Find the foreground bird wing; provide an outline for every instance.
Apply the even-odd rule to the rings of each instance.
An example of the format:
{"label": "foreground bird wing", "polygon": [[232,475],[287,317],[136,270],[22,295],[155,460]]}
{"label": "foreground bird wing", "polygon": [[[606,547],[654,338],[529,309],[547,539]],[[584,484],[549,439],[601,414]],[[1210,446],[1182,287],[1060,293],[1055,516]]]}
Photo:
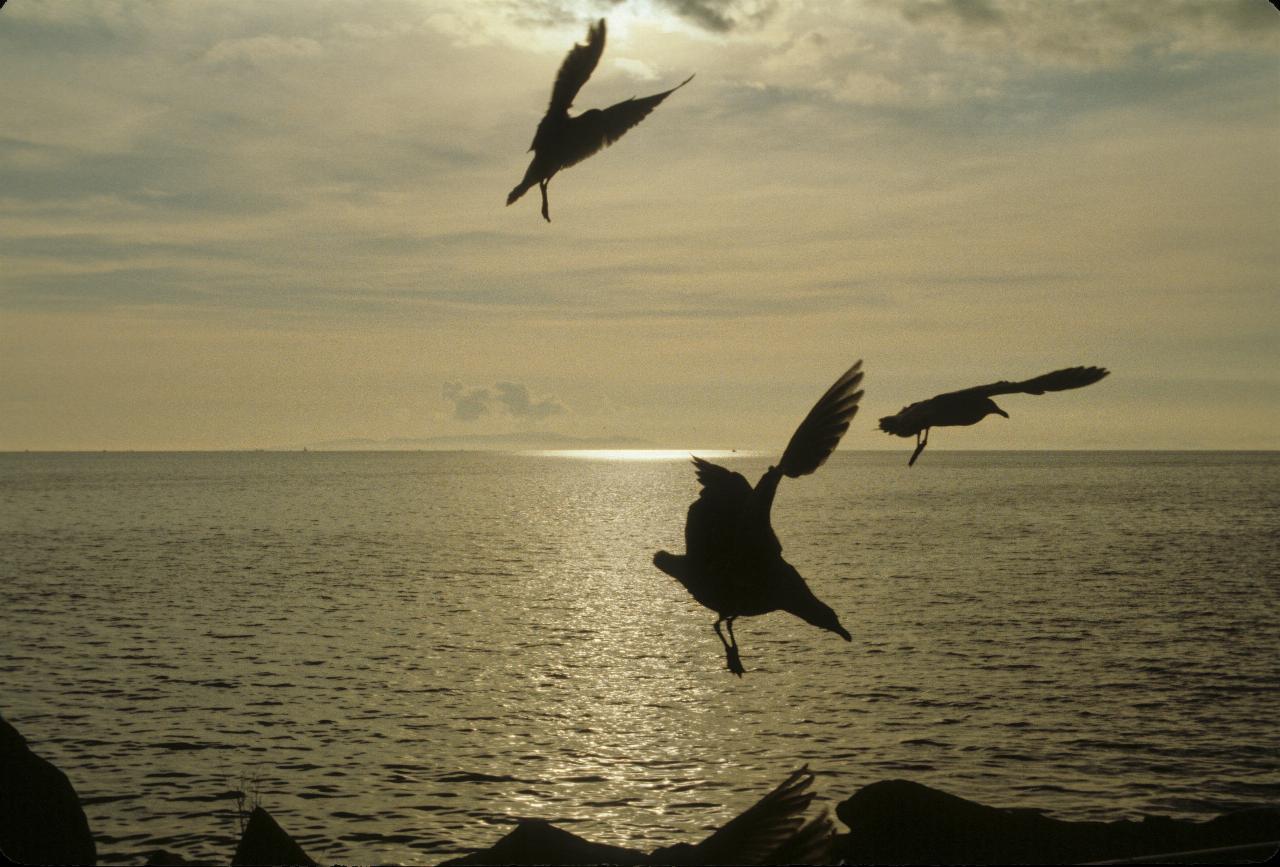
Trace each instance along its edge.
{"label": "foreground bird wing", "polygon": [[811,473],[822,466],[835,449],[857,411],[859,402],[864,393],[858,387],[863,377],[860,359],[842,375],[819,400],[795,431],[784,452],[779,465],[785,475],[794,478]]}
{"label": "foreground bird wing", "polygon": [[790,863],[773,861],[772,855],[790,843],[804,824],[803,814],[814,797],[810,787],[815,777],[806,766],[795,771],[779,786],[755,804],[685,852],[678,853],[670,851],[681,847],[655,851],[650,859],[660,864],[664,854],[673,856],[668,863],[705,864],[737,864]]}
{"label": "foreground bird wing", "polygon": [[567,155],[562,167],[567,168],[593,155],[614,142],[639,123],[672,93],[687,84],[695,76],[691,76],[682,83],[666,91],[646,97],[632,98],[602,110],[585,112],[573,120],[581,132],[578,148],[572,153]]}
{"label": "foreground bird wing", "polygon": [[566,57],[557,74],[547,115],[567,113],[579,91],[591,76],[604,50],[606,31],[605,20],[601,19],[597,24],[589,27],[587,45],[575,44]]}
{"label": "foreground bird wing", "polygon": [[782,865],[798,864],[813,865],[829,864],[833,862],[831,851],[836,833],[836,828],[829,815],[824,813],[812,820],[770,855],[766,863]]}
{"label": "foreground bird wing", "polygon": [[984,396],[988,397],[1001,394],[1024,393],[1035,395],[1078,388],[1095,383],[1109,374],[1106,368],[1077,366],[1062,369],[1019,382],[1001,381],[945,394],[938,397],[963,395]]}

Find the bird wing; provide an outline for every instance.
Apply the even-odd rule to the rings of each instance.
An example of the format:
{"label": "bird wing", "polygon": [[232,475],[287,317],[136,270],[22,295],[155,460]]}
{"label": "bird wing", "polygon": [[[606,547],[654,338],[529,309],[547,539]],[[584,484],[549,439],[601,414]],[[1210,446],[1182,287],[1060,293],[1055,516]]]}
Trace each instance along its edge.
{"label": "bird wing", "polygon": [[740,474],[694,456],[693,461],[702,490],[689,509],[686,524],[686,552],[688,556],[702,562],[721,559],[732,553],[739,515],[746,500],[752,495],[751,484]]}
{"label": "bird wing", "polygon": [[779,465],[785,475],[793,478],[812,473],[823,464],[835,449],[857,411],[859,401],[864,392],[858,388],[863,376],[860,359],[833,384],[811,410],[795,431],[784,452]]}
{"label": "bird wing", "polygon": [[773,864],[832,864],[831,850],[837,830],[826,812],[813,819],[781,846],[770,854],[766,863]]}
{"label": "bird wing", "polygon": [[630,129],[639,123],[673,92],[686,84],[692,79],[692,74],[688,79],[670,90],[649,96],[629,99],[604,109],[585,112],[571,121],[579,128],[572,151],[565,154],[564,168],[573,165],[591,156],[617,140]]}
{"label": "bird wing", "polygon": [[1109,371],[1105,368],[1076,366],[1062,369],[1019,382],[1001,381],[945,394],[937,397],[968,396],[991,396],[1003,394],[1026,393],[1035,395],[1078,388],[1093,384],[1108,375]]}
{"label": "bird wing", "polygon": [[589,27],[586,45],[576,44],[568,53],[557,74],[547,114],[567,114],[578,92],[591,76],[604,50],[606,31],[605,19],[600,19],[597,24]]}
{"label": "bird wing", "polygon": [[789,842],[804,824],[803,815],[815,795],[809,788],[815,777],[806,766],[793,772],[784,782],[754,805],[728,822],[694,847],[698,859],[689,863],[714,864],[732,864],[791,863],[773,861],[770,856]]}

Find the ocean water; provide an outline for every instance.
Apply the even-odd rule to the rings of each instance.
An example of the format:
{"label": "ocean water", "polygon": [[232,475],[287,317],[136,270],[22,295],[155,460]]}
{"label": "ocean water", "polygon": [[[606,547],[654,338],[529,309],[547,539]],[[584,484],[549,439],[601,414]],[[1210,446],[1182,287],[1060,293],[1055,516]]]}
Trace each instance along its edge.
{"label": "ocean water", "polygon": [[[1039,807],[1062,819],[1115,819],[1153,813],[1202,819],[1228,809],[1280,802],[1280,730],[1272,722],[1280,683],[1280,453],[928,453],[909,471],[902,453],[837,453],[817,475],[782,483],[773,516],[786,555],[855,636],[851,644],[781,613],[737,622],[746,678],[729,675],[708,613],[650,563],[656,548],[683,551],[683,517],[698,488],[687,459],[643,461],[474,453],[0,454],[0,712],[77,785],[104,863],[139,863],[154,848],[225,862],[238,839],[237,790],[262,803],[314,858],[330,861],[430,863],[497,840],[517,817],[544,817],[595,841],[644,848],[699,838],[808,761],[826,807],[881,778],[909,778],[993,805]],[[768,457],[743,456],[720,461],[756,480]]]}

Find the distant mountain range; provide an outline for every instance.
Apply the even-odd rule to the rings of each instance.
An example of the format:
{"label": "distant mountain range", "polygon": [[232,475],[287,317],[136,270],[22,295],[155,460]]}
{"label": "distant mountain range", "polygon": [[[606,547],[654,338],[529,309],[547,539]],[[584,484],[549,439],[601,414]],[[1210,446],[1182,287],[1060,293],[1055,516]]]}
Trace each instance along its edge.
{"label": "distant mountain range", "polygon": [[289,447],[278,447],[271,450],[298,450],[303,448],[316,451],[454,450],[541,450],[651,448],[653,443],[642,439],[625,437],[580,437],[548,432],[526,432],[507,434],[440,436],[419,438],[397,437],[385,439],[351,438],[308,443]]}

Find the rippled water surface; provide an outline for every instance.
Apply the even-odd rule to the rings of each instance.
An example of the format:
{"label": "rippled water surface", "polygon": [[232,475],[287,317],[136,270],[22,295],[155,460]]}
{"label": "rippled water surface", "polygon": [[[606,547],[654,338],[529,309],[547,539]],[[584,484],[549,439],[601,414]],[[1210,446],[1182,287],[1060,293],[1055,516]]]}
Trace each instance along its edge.
{"label": "rippled water surface", "polygon": [[[639,461],[467,453],[0,454],[0,712],[77,785],[104,861],[137,863],[154,848],[225,861],[238,837],[235,791],[254,793],[312,855],[322,860],[428,863],[494,841],[515,817],[545,817],[595,841],[646,848],[692,838],[745,807],[802,762],[812,763],[829,805],[876,779],[910,778],[988,803],[1042,807],[1065,819],[1115,819],[1147,812],[1202,818],[1232,808],[1280,801],[1280,737],[1272,720],[1280,683],[1280,455],[1272,453],[929,453],[909,471],[905,453],[839,453],[816,475],[781,485],[773,516],[787,556],[855,636],[851,645],[781,613],[738,622],[746,678],[729,675],[707,612],[650,563],[654,549],[683,550],[683,515],[697,488],[687,460]],[[722,462],[756,480],[767,460],[738,456]]]}

